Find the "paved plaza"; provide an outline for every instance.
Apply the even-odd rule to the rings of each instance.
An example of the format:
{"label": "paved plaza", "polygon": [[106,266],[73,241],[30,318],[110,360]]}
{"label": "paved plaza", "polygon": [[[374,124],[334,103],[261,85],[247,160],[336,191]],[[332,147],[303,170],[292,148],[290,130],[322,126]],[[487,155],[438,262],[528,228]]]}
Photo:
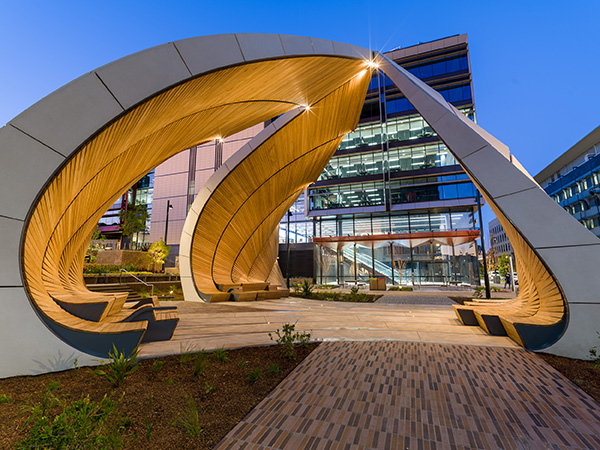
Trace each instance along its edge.
{"label": "paved plaza", "polygon": [[522,349],[398,342],[337,342],[323,344],[316,350],[216,446],[217,450],[249,449],[309,449],[313,450],[404,449],[599,449],[600,405],[532,353]]}
{"label": "paved plaza", "polygon": [[509,337],[487,335],[480,327],[466,327],[461,324],[450,305],[452,300],[445,298],[445,304],[416,304],[424,298],[439,302],[440,292],[414,292],[386,293],[405,302],[412,298],[413,304],[359,303],[332,302],[294,298],[241,303],[233,302],[210,304],[191,302],[177,302],[180,315],[180,322],[171,340],[147,343],[141,346],[141,357],[148,357],[169,355],[193,349],[237,348],[247,346],[272,344],[268,334],[286,323],[295,323],[297,330],[310,332],[313,340],[320,341],[351,340],[385,340],[436,343],[449,343],[498,347],[518,347]]}
{"label": "paved plaza", "polygon": [[489,336],[478,327],[465,327],[458,321],[446,293],[435,291],[385,293],[380,302],[369,304],[330,302],[294,298],[246,303],[206,304],[180,302],[181,322],[171,341],[150,343],[141,346],[144,358],[184,351],[272,344],[267,334],[285,323],[296,323],[297,329],[311,332],[313,339],[324,342],[216,446],[218,450],[249,449],[399,449],[600,449],[600,405],[532,352],[522,349],[507,337]]}

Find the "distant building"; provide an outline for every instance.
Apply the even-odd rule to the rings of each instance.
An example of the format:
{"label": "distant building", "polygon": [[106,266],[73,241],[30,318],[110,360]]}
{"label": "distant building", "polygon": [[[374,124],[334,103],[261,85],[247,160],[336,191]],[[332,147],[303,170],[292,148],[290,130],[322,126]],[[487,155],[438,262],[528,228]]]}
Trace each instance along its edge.
{"label": "distant building", "polygon": [[600,126],[591,132],[540,172],[534,178],[549,195],[584,226],[600,238]]}
{"label": "distant building", "polygon": [[[346,136],[317,181],[311,184],[280,224],[280,265],[285,275],[290,258],[290,276],[314,277],[320,283],[368,282],[369,277],[385,277],[388,284],[452,284],[456,283],[479,284],[479,274],[476,242],[479,232],[475,217],[478,206],[475,186],[434,131],[417,112],[407,99],[385,75],[375,72],[371,81],[357,128]],[[469,118],[475,121],[475,114],[467,35],[458,35],[387,52],[385,55],[428,84]],[[288,238],[291,246],[290,256],[286,251]]]}
{"label": "distant building", "polygon": [[[121,226],[123,222],[123,215],[131,205],[145,204],[150,217],[152,213],[152,203],[154,179],[154,170],[141,179],[131,188],[120,197],[108,210],[98,222],[98,230],[106,239],[117,242],[122,241],[122,235]],[[143,230],[131,237],[132,248],[138,248],[142,245],[150,242],[148,236],[148,229],[151,223],[148,220],[146,230]]]}
{"label": "distant building", "polygon": [[499,259],[503,254],[510,255],[514,258],[514,251],[510,242],[502,226],[497,219],[495,219],[488,223],[490,240],[490,248],[488,252],[488,262],[497,265]]}

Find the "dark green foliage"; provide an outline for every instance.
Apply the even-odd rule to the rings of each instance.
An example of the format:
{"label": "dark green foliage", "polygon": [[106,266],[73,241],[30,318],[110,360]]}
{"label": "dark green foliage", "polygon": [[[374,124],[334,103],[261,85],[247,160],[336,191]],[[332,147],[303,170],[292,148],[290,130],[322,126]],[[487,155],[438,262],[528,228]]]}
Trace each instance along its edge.
{"label": "dark green foliage", "polygon": [[250,371],[247,376],[248,376],[248,380],[250,384],[254,384],[255,383],[260,379],[261,375],[261,370],[257,368],[255,368]]}
{"label": "dark green foliage", "polygon": [[[592,361],[593,367],[598,370],[600,370],[600,355],[598,355],[598,353],[597,346],[593,346],[589,351],[590,358]],[[598,331],[597,333],[600,338],[600,334]]]}
{"label": "dark green foliage", "polygon": [[214,351],[214,355],[216,359],[223,362],[227,362],[229,361],[228,352],[223,348],[219,348]]}
{"label": "dark green foliage", "polygon": [[197,354],[196,355],[194,362],[193,369],[193,375],[198,376],[205,371],[209,364],[209,362],[204,351],[202,351]]}
{"label": "dark green foliage", "polygon": [[295,324],[291,324],[287,323],[282,325],[282,329],[277,329],[275,332],[277,339],[270,333],[268,334],[271,340],[274,340],[277,344],[281,346],[282,352],[284,356],[291,359],[295,358],[294,342],[299,342],[305,347],[310,339],[310,333],[300,332],[295,332]]}
{"label": "dark green foliage", "polygon": [[2,394],[1,396],[0,394],[0,404],[5,403],[10,403],[12,402],[12,398],[11,396],[6,394]]}
{"label": "dark green foliage", "polygon": [[167,361],[161,360],[157,360],[153,362],[152,369],[152,373],[157,373],[162,369],[166,362]]}
{"label": "dark green foliage", "polygon": [[115,345],[113,343],[113,350],[109,352],[109,362],[102,362],[102,369],[94,369],[90,371],[95,375],[100,376],[108,380],[114,387],[118,387],[123,384],[125,378],[134,373],[139,367],[137,364],[137,357],[139,353],[139,349],[137,348],[128,356],[117,350]]}
{"label": "dark green foliage", "polygon": [[268,370],[268,374],[272,376],[272,375],[276,375],[280,373],[280,369],[279,364],[275,363],[271,363],[273,364],[270,364],[267,370]]}
{"label": "dark green foliage", "polygon": [[120,216],[121,225],[120,226],[123,236],[130,237],[134,234],[140,231],[144,231],[146,228],[146,223],[149,217],[146,204],[139,204],[135,205],[128,203],[126,211],[121,211]]}
{"label": "dark green foliage", "polygon": [[129,423],[110,416],[117,404],[105,396],[101,401],[95,402],[86,397],[70,402],[55,396],[51,390],[46,390],[38,403],[33,403],[25,408],[29,414],[25,427],[29,427],[28,436],[17,444],[17,449],[119,449],[124,448],[122,436]]}
{"label": "dark green foliage", "polygon": [[195,437],[199,437],[203,430],[200,425],[199,415],[201,411],[197,406],[195,400],[189,396],[186,399],[186,404],[184,409],[175,420],[173,424],[182,428],[188,434]]}
{"label": "dark green foliage", "polygon": [[216,389],[217,388],[213,386],[208,383],[206,380],[204,388],[206,394],[209,394],[215,391]]}

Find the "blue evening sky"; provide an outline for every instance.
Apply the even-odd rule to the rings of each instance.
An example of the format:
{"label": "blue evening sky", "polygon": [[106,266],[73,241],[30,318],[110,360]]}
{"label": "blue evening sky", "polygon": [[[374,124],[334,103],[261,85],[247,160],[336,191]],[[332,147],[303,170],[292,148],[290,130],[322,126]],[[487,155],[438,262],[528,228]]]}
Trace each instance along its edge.
{"label": "blue evening sky", "polygon": [[166,42],[194,36],[234,32],[257,32],[305,35],[341,41],[380,50],[411,45],[455,34],[468,33],[478,123],[506,144],[531,174],[535,174],[600,124],[600,91],[597,87],[600,64],[599,1],[455,1],[355,1],[153,1],[54,1],[0,0],[0,126],[43,97],[82,74],[131,53]]}

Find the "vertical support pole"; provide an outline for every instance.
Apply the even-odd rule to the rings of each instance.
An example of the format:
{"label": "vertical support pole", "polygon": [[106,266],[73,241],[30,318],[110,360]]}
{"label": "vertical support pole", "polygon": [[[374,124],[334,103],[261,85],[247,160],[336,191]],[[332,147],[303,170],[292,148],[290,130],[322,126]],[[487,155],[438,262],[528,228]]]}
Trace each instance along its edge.
{"label": "vertical support pole", "polygon": [[356,281],[357,284],[358,282],[358,273],[357,258],[357,254],[356,243],[354,243],[354,277]]}
{"label": "vertical support pole", "polygon": [[170,204],[170,200],[167,200],[166,218],[165,227],[165,233],[164,240],[165,244],[167,244],[168,228],[169,217],[169,213],[170,209],[172,209],[173,206]]}
{"label": "vertical support pole", "polygon": [[288,290],[290,287],[290,233],[290,219],[291,213],[289,210],[287,213],[287,220],[286,241],[287,245],[286,252],[287,253],[286,260],[286,276],[287,282],[286,282]]}
{"label": "vertical support pole", "polygon": [[513,259],[511,254],[508,255],[509,259],[510,269],[510,274],[511,290],[515,292],[514,274]]}
{"label": "vertical support pole", "polygon": [[395,264],[394,251],[393,244],[394,243],[390,242],[390,249],[391,265],[392,281],[392,285],[395,285],[395,277],[394,268]]}
{"label": "vertical support pole", "polygon": [[[486,292],[486,300],[491,298],[489,278],[488,274],[486,256],[484,237],[483,222],[482,218],[481,205],[481,197],[478,189],[476,197],[477,199],[479,221],[480,231],[481,245],[483,256],[484,277]],[[476,269],[479,270],[479,268]],[[512,273],[511,276],[512,279]]]}

